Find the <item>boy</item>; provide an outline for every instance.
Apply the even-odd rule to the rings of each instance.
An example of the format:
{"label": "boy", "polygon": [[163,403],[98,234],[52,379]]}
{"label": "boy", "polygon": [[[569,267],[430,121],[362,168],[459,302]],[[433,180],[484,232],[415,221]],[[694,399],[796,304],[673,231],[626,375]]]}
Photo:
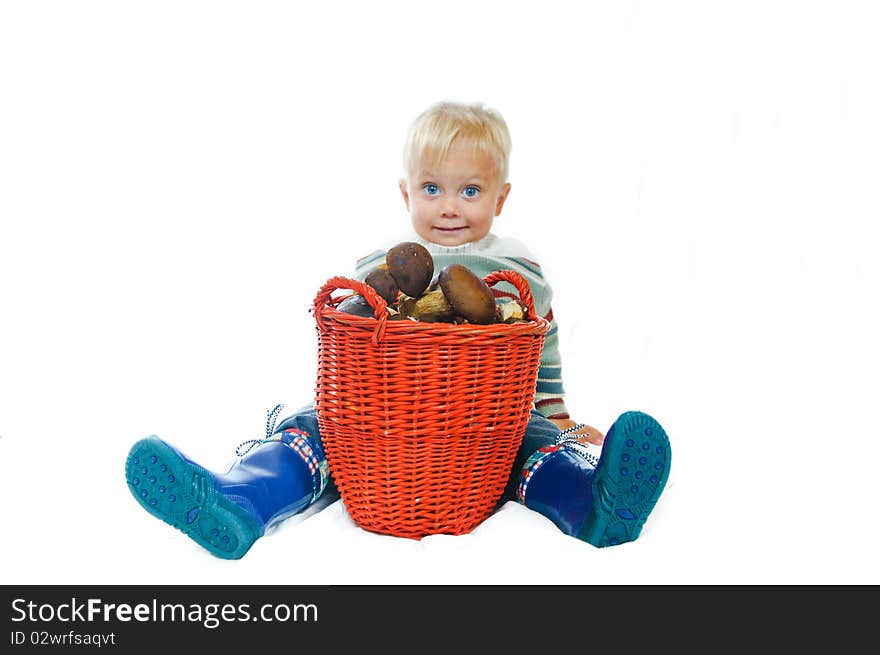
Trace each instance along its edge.
{"label": "boy", "polygon": [[[593,427],[573,422],[565,406],[558,346],[558,330],[549,304],[553,293],[540,268],[523,244],[491,234],[494,218],[500,214],[511,187],[507,180],[510,136],[499,113],[475,104],[435,103],[411,124],[404,149],[404,177],[399,186],[415,232],[389,244],[415,240],[431,252],[437,270],[451,263],[462,263],[481,277],[497,270],[515,270],[528,279],[537,312],[552,322],[543,348],[533,411],[501,502],[513,499],[551,519],[563,532],[600,548],[635,540],[665,486],[671,463],[670,445],[664,430],[651,416],[638,412],[626,412],[617,419],[605,436]],[[270,413],[265,440],[254,440],[226,474],[211,473],[154,435],[133,445],[125,467],[131,493],[147,511],[179,529],[220,558],[240,558],[270,526],[308,507],[322,494],[338,495],[330,476],[313,407],[306,406],[274,427],[280,406]],[[361,280],[386,257],[383,249],[358,260],[355,276]],[[516,291],[500,282],[493,290],[500,296]]]}

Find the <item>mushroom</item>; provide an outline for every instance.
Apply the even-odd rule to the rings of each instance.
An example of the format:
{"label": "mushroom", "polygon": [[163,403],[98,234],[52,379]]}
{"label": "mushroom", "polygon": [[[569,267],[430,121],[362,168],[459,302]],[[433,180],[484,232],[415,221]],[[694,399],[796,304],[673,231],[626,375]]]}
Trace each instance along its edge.
{"label": "mushroom", "polygon": [[386,263],[388,270],[401,291],[408,296],[416,298],[422,295],[430,283],[434,272],[434,264],[433,259],[426,247],[414,242],[402,242],[391,248],[386,254]]}
{"label": "mushroom", "polygon": [[495,321],[499,323],[514,323],[525,319],[525,310],[519,302],[509,298],[504,298],[497,301]]}
{"label": "mushroom", "polygon": [[397,283],[388,268],[387,264],[380,264],[367,275],[364,281],[367,285],[371,286],[387,303],[392,304],[396,301],[398,294],[400,290]]}
{"label": "mushroom", "polygon": [[390,305],[386,307],[386,311],[389,321],[410,320],[415,320],[399,312],[396,307]]}
{"label": "mushroom", "polygon": [[496,309],[495,300],[491,290],[486,283],[468,268],[461,264],[450,264],[440,271],[438,277],[439,285],[445,297],[457,313],[471,323],[478,324],[490,324],[495,321]]}
{"label": "mushroom", "polygon": [[456,312],[449,303],[441,289],[427,292],[416,298],[404,295],[399,298],[398,307],[401,314],[425,322],[451,322]]}
{"label": "mushroom", "polygon": [[361,294],[354,294],[344,299],[336,308],[339,311],[356,316],[367,317],[375,317],[374,309]]}

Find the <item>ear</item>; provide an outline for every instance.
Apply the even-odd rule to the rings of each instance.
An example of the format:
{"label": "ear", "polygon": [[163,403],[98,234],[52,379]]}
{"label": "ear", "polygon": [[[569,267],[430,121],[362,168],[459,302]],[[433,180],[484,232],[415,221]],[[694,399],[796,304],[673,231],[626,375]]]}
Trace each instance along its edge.
{"label": "ear", "polygon": [[409,198],[407,181],[404,179],[399,179],[399,187],[407,209],[407,211],[410,211],[410,203]]}
{"label": "ear", "polygon": [[499,216],[501,214],[502,208],[507,198],[510,191],[511,187],[510,183],[506,183],[503,187],[497,199],[496,203],[495,216]]}

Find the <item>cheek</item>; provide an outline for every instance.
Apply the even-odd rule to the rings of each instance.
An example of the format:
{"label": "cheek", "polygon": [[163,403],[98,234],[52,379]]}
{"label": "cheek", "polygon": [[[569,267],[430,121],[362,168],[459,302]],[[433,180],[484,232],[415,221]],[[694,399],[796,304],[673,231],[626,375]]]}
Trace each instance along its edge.
{"label": "cheek", "polygon": [[430,220],[430,208],[423,203],[415,202],[411,202],[410,209],[410,213],[414,220],[425,221]]}
{"label": "cheek", "polygon": [[491,221],[494,215],[495,205],[489,200],[487,200],[471,206],[469,213],[471,219],[477,221],[482,222]]}

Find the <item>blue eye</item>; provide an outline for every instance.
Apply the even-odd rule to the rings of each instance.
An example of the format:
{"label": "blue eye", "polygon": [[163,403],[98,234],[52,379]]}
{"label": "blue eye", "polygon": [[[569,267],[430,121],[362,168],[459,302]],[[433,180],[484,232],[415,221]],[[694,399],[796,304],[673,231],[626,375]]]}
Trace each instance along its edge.
{"label": "blue eye", "polygon": [[433,196],[439,194],[439,187],[432,183],[428,183],[423,186],[423,188],[427,195]]}
{"label": "blue eye", "polygon": [[475,186],[472,185],[465,187],[462,193],[466,198],[472,199],[477,197],[480,193],[480,189]]}

